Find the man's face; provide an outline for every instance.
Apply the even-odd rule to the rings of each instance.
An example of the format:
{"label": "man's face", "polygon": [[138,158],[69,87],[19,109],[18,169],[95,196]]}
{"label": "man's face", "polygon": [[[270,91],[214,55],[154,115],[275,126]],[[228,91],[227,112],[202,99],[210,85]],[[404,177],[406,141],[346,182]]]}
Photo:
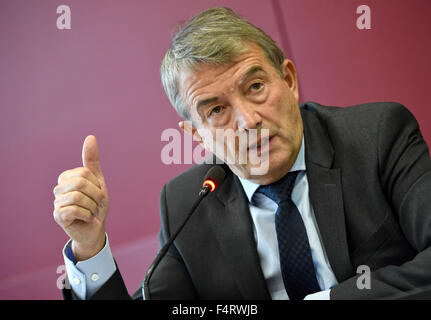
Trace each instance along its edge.
{"label": "man's face", "polygon": [[[200,64],[196,70],[182,70],[179,80],[181,96],[188,106],[193,124],[193,128],[180,123],[183,129],[199,140],[205,148],[226,162],[234,173],[239,176],[260,184],[268,184],[278,180],[286,174],[294,163],[301,145],[303,130],[302,119],[299,111],[298,102],[299,97],[295,67],[291,61],[286,59],[281,66],[282,77],[266,57],[261,49],[256,44],[250,44],[247,50],[238,56],[231,62],[219,65]],[[238,161],[233,162],[228,159],[235,152],[239,152],[246,149],[247,154],[257,153],[265,163],[256,164],[248,158],[245,163]],[[246,146],[239,145],[238,140],[216,139],[220,129],[242,135],[250,136],[250,140]],[[266,165],[268,170],[263,174],[256,174],[256,167]],[[266,143],[260,143],[261,132],[266,132],[266,139]],[[250,133],[257,130],[257,139]]]}

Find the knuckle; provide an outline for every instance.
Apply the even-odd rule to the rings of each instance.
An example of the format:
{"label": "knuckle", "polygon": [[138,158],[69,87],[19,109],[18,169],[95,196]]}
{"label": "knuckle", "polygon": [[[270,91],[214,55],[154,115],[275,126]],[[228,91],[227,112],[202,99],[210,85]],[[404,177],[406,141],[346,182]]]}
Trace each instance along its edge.
{"label": "knuckle", "polygon": [[81,167],[80,174],[82,177],[87,178],[89,177],[91,173],[89,169],[86,167]]}
{"label": "knuckle", "polygon": [[77,191],[74,191],[71,197],[72,197],[72,201],[76,203],[80,203],[83,199],[84,197],[82,193]]}
{"label": "knuckle", "polygon": [[62,214],[59,217],[62,224],[65,225],[70,224],[74,219],[75,214],[76,216],[76,211],[75,206],[69,206],[61,209]]}
{"label": "knuckle", "polygon": [[86,184],[86,180],[82,177],[77,177],[74,181],[74,182],[76,189],[80,190],[85,188]]}
{"label": "knuckle", "polygon": [[60,182],[63,181],[65,177],[70,171],[71,170],[66,170],[62,172],[59,175],[57,180],[58,184],[62,183]]}
{"label": "knuckle", "polygon": [[62,186],[59,185],[55,187],[54,192],[54,196],[57,198],[61,197],[64,192],[62,191],[64,191]]}
{"label": "knuckle", "polygon": [[59,213],[62,207],[62,201],[63,197],[56,197],[53,204],[54,204],[54,210],[58,212]]}
{"label": "knuckle", "polygon": [[65,195],[62,193],[58,193],[55,195],[54,202],[54,206],[56,207],[60,207],[62,203],[63,203],[65,199]]}
{"label": "knuckle", "polygon": [[60,209],[55,209],[53,213],[54,219],[60,226],[63,226],[65,223],[65,218]]}
{"label": "knuckle", "polygon": [[96,200],[97,204],[101,204],[100,203],[105,197],[105,195],[103,191],[98,191],[95,195]]}
{"label": "knuckle", "polygon": [[56,222],[58,222],[58,218],[59,218],[57,210],[55,209],[53,212],[53,217]]}

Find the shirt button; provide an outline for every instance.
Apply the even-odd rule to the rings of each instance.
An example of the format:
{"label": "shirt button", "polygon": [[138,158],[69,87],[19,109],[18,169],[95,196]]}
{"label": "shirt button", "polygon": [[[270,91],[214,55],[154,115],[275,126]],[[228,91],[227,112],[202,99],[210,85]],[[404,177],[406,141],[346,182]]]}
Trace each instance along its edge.
{"label": "shirt button", "polygon": [[75,277],[73,280],[76,285],[79,285],[81,282],[79,278]]}
{"label": "shirt button", "polygon": [[91,276],[91,280],[93,281],[97,281],[99,279],[99,275],[97,273],[93,273]]}

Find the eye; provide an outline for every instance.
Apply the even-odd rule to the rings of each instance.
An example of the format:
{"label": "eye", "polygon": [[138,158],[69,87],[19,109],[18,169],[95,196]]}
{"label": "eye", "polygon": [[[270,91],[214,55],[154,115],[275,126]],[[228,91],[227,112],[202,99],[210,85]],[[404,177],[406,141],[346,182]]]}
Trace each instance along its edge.
{"label": "eye", "polygon": [[220,106],[216,106],[210,110],[208,115],[211,116],[218,114],[222,112],[222,107]]}
{"label": "eye", "polygon": [[259,82],[257,82],[253,83],[250,87],[250,90],[254,92],[256,92],[260,90],[261,90],[261,89],[263,86],[263,84]]}

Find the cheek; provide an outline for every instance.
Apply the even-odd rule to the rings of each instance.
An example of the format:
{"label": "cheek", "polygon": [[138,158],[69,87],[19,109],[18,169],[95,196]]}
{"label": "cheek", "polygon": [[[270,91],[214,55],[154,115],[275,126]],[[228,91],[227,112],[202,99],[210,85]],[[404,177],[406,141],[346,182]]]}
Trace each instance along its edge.
{"label": "cheek", "polygon": [[286,95],[281,94],[281,92],[277,92],[272,94],[266,102],[265,107],[266,114],[266,118],[273,124],[280,126],[281,123],[285,122],[288,113],[289,107],[289,102]]}
{"label": "cheek", "polygon": [[208,130],[200,130],[199,134],[200,134],[202,141],[204,147],[211,152],[213,152],[215,146],[214,145],[214,140],[212,132]]}
{"label": "cheek", "polygon": [[270,122],[274,127],[273,129],[278,131],[279,135],[285,138],[292,137],[296,136],[296,132],[298,129],[298,124],[301,122],[299,109],[297,104],[291,95],[287,94],[278,94],[272,101],[270,105],[270,111],[267,115]]}

